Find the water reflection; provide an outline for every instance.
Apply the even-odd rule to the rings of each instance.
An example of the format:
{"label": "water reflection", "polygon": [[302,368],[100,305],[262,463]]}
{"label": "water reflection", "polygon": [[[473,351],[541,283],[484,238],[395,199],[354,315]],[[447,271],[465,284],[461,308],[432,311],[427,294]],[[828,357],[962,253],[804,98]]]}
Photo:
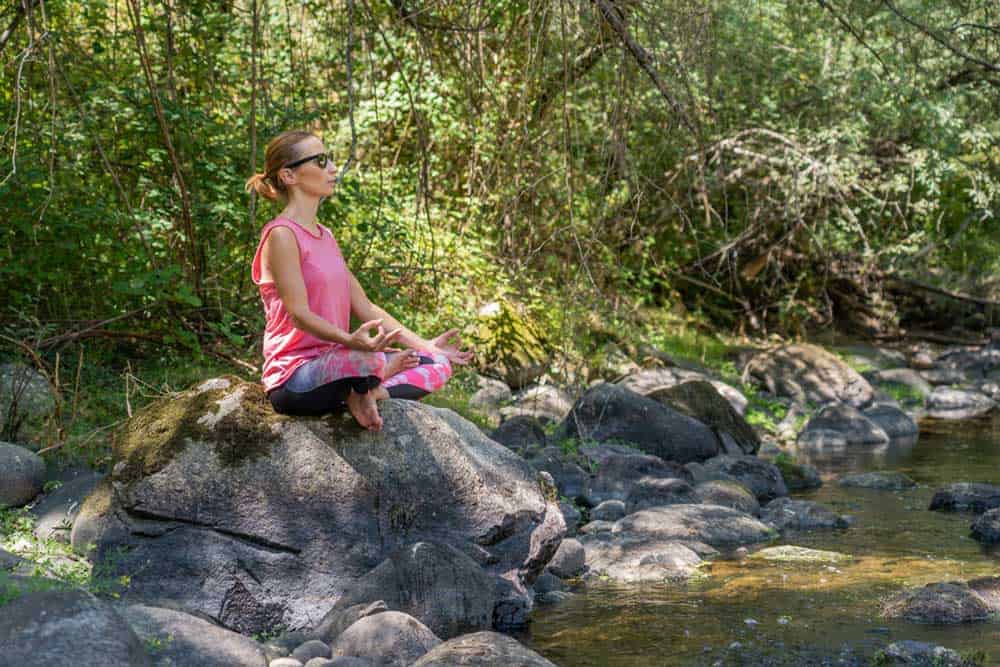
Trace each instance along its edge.
{"label": "water reflection", "polygon": [[794,443],[786,448],[798,461],[811,464],[828,473],[836,473],[859,472],[896,466],[908,460],[919,439],[918,435],[907,438],[897,438],[885,443],[873,445],[851,444],[826,444],[821,447],[804,443]]}

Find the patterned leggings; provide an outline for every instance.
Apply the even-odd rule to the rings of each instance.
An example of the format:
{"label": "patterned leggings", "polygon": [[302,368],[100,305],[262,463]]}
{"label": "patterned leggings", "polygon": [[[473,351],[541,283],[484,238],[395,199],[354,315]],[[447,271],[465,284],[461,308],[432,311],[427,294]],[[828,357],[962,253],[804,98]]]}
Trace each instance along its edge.
{"label": "patterned leggings", "polygon": [[272,406],[281,414],[312,416],[325,414],[343,409],[350,391],[363,393],[382,385],[393,398],[417,400],[443,387],[452,374],[451,364],[445,356],[418,351],[420,365],[384,379],[384,370],[388,358],[397,353],[367,352],[341,347],[335,347],[299,367],[288,381],[268,394]]}

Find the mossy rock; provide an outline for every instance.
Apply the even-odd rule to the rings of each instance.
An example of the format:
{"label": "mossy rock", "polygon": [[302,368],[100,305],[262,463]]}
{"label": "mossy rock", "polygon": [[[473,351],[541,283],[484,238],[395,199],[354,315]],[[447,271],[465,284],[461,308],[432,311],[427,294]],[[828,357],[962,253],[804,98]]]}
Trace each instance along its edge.
{"label": "mossy rock", "polygon": [[694,380],[655,390],[647,396],[705,424],[713,430],[725,446],[724,434],[728,434],[744,453],[750,454],[759,450],[761,443],[759,438],[750,425],[715,388],[709,381]]}
{"label": "mossy rock", "polygon": [[539,326],[512,304],[505,301],[496,301],[482,309],[468,337],[476,350],[481,373],[501,379],[513,389],[520,389],[538,379],[548,369],[550,357],[545,338]]}

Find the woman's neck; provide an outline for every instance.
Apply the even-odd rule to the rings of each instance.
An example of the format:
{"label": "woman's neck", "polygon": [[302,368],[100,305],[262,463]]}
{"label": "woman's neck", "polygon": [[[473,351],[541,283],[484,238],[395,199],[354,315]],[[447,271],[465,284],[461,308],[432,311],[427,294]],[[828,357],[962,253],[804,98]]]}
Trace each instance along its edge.
{"label": "woman's neck", "polygon": [[317,222],[317,213],[320,201],[317,199],[308,201],[296,200],[290,200],[281,213],[282,217],[288,218],[309,229],[315,231],[318,229]]}

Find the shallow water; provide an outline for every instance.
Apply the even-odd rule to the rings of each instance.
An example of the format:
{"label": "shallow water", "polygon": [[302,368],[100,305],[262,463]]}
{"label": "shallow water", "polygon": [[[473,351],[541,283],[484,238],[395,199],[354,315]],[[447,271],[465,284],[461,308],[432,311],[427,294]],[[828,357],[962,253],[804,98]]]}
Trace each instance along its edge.
{"label": "shallow water", "polygon": [[[567,601],[536,608],[527,644],[561,666],[607,665],[732,664],[759,664],[765,655],[780,659],[782,664],[812,664],[817,655],[834,656],[846,645],[857,655],[869,655],[892,641],[907,639],[935,642],[960,651],[985,650],[1000,665],[1000,620],[957,626],[929,626],[879,618],[880,599],[901,588],[933,582],[1000,574],[1000,550],[984,547],[970,537],[971,515],[927,511],[935,488],[956,481],[985,481],[1000,485],[1000,417],[990,420],[959,423],[923,422],[918,441],[874,449],[859,447],[821,456],[800,450],[795,457],[818,466],[826,484],[819,489],[793,495],[826,504],[839,513],[854,515],[856,523],[849,529],[788,535],[768,546],[789,544],[850,554],[854,560],[833,565],[774,563],[754,559],[717,560],[704,566],[708,577],[696,583],[628,586],[597,583],[578,584]],[[917,488],[899,492],[841,488],[834,481],[840,474],[869,470],[899,470],[918,482]],[[729,649],[733,641],[741,643],[740,649]]]}

